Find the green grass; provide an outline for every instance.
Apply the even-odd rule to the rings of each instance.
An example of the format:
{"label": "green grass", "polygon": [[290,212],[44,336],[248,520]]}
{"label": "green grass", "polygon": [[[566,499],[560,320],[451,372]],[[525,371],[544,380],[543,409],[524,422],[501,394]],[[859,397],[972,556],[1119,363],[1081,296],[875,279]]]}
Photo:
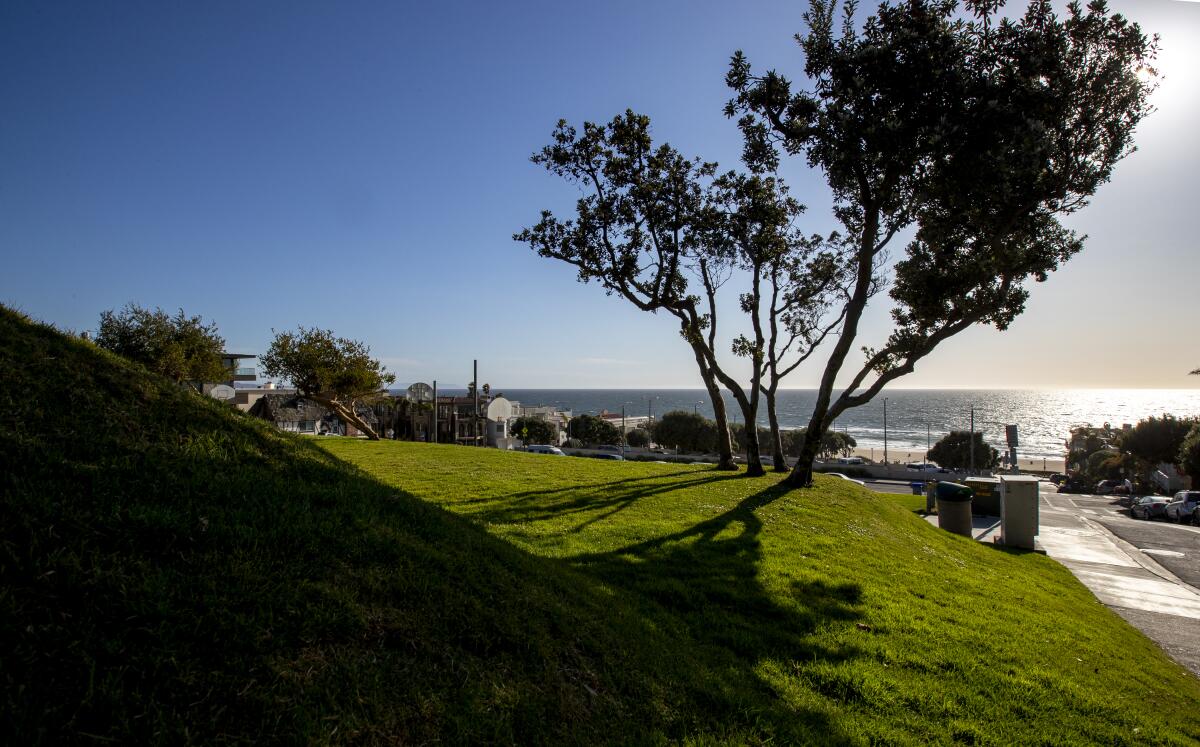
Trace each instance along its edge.
{"label": "green grass", "polygon": [[843,481],[822,478],[814,490],[784,493],[770,479],[750,480],[696,467],[602,462],[451,447],[293,438],[153,377],[143,370],[0,309],[0,637],[0,739],[7,744],[105,740],[124,742],[691,743],[1193,743],[1200,738],[1196,709],[1200,685],[1047,558],[997,550],[936,531],[913,514],[912,497],[880,496]]}

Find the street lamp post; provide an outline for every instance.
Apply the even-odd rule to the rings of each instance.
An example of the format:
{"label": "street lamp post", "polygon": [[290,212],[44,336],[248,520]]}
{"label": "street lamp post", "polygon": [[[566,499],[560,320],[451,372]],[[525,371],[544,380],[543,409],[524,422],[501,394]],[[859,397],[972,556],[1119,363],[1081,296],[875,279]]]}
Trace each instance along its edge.
{"label": "street lamp post", "polygon": [[888,458],[887,418],[887,406],[888,398],[883,398],[883,414],[884,448],[884,462],[888,473],[890,476],[890,468]]}

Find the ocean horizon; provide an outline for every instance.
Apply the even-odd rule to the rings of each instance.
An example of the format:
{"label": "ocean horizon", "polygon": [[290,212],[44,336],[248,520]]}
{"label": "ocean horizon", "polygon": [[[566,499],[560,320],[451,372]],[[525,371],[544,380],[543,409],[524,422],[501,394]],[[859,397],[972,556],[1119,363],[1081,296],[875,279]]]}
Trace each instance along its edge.
{"label": "ocean horizon", "polygon": [[[886,397],[888,449],[923,452],[928,443],[935,443],[952,430],[968,430],[974,407],[975,429],[983,434],[984,440],[1003,452],[1006,448],[1004,425],[1017,424],[1019,436],[1018,457],[1032,459],[1062,459],[1071,427],[1082,425],[1122,427],[1165,412],[1179,417],[1200,417],[1200,389],[1097,388],[1053,389],[890,388],[866,405],[845,412],[833,426],[853,437],[861,449],[884,448],[884,401]],[[525,405],[550,405],[576,414],[625,411],[627,416],[661,415],[672,410],[693,411],[710,418],[714,415],[705,388],[648,388],[568,389],[492,387],[492,392]],[[778,414],[782,428],[806,427],[815,399],[816,389],[780,389],[778,396]],[[722,391],[731,422],[742,422],[741,410],[728,392]],[[767,427],[765,403],[760,404],[759,426]],[[462,394],[465,388],[439,388],[439,394]]]}

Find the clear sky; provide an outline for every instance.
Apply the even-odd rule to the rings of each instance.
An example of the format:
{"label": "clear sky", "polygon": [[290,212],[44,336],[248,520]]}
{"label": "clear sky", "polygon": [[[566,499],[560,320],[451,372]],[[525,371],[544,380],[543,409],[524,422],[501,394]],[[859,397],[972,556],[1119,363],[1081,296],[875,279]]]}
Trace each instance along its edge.
{"label": "clear sky", "polygon": [[[437,379],[442,386],[464,386],[478,357],[482,379],[506,388],[700,386],[693,358],[668,319],[648,317],[510,239],[544,208],[570,211],[575,189],[527,162],[559,118],[604,120],[629,107],[652,116],[657,138],[733,168],[741,145],[735,125],[723,117],[725,64],[741,48],[759,70],[772,66],[798,77],[801,63],[790,35],[800,30],[802,2],[740,2],[278,3],[48,3],[14,0],[0,5],[0,301],[67,328],[93,330],[101,311],[133,302],[196,313],[218,323],[231,351],[261,352],[274,330],[315,324],[367,342],[403,382]],[[1084,252],[1034,292],[1026,313],[1006,332],[973,330],[943,345],[901,387],[1189,387],[1200,383],[1185,373],[1200,364],[1200,251],[1200,2],[1129,0],[1110,5],[1162,36],[1164,81],[1131,155],[1072,226],[1091,237]],[[812,231],[829,229],[823,181],[794,161],[784,171],[809,207]],[[887,334],[887,305],[879,298],[860,340],[875,344]],[[788,386],[811,387],[820,375],[816,366],[796,372]]]}

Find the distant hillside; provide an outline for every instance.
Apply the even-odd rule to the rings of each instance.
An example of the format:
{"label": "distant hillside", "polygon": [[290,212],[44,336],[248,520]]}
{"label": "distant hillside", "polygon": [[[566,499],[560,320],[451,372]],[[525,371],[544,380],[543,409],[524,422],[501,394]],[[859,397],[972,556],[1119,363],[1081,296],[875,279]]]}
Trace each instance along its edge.
{"label": "distant hillside", "polygon": [[1199,684],[1047,557],[989,547],[933,529],[913,514],[910,497],[877,495],[848,482],[821,477],[815,490],[783,492],[772,477],[751,480],[699,467],[607,462],[435,445],[294,437],[156,378],[140,368],[0,308],[0,743],[144,743],[763,744],[1191,744],[1200,741]]}

